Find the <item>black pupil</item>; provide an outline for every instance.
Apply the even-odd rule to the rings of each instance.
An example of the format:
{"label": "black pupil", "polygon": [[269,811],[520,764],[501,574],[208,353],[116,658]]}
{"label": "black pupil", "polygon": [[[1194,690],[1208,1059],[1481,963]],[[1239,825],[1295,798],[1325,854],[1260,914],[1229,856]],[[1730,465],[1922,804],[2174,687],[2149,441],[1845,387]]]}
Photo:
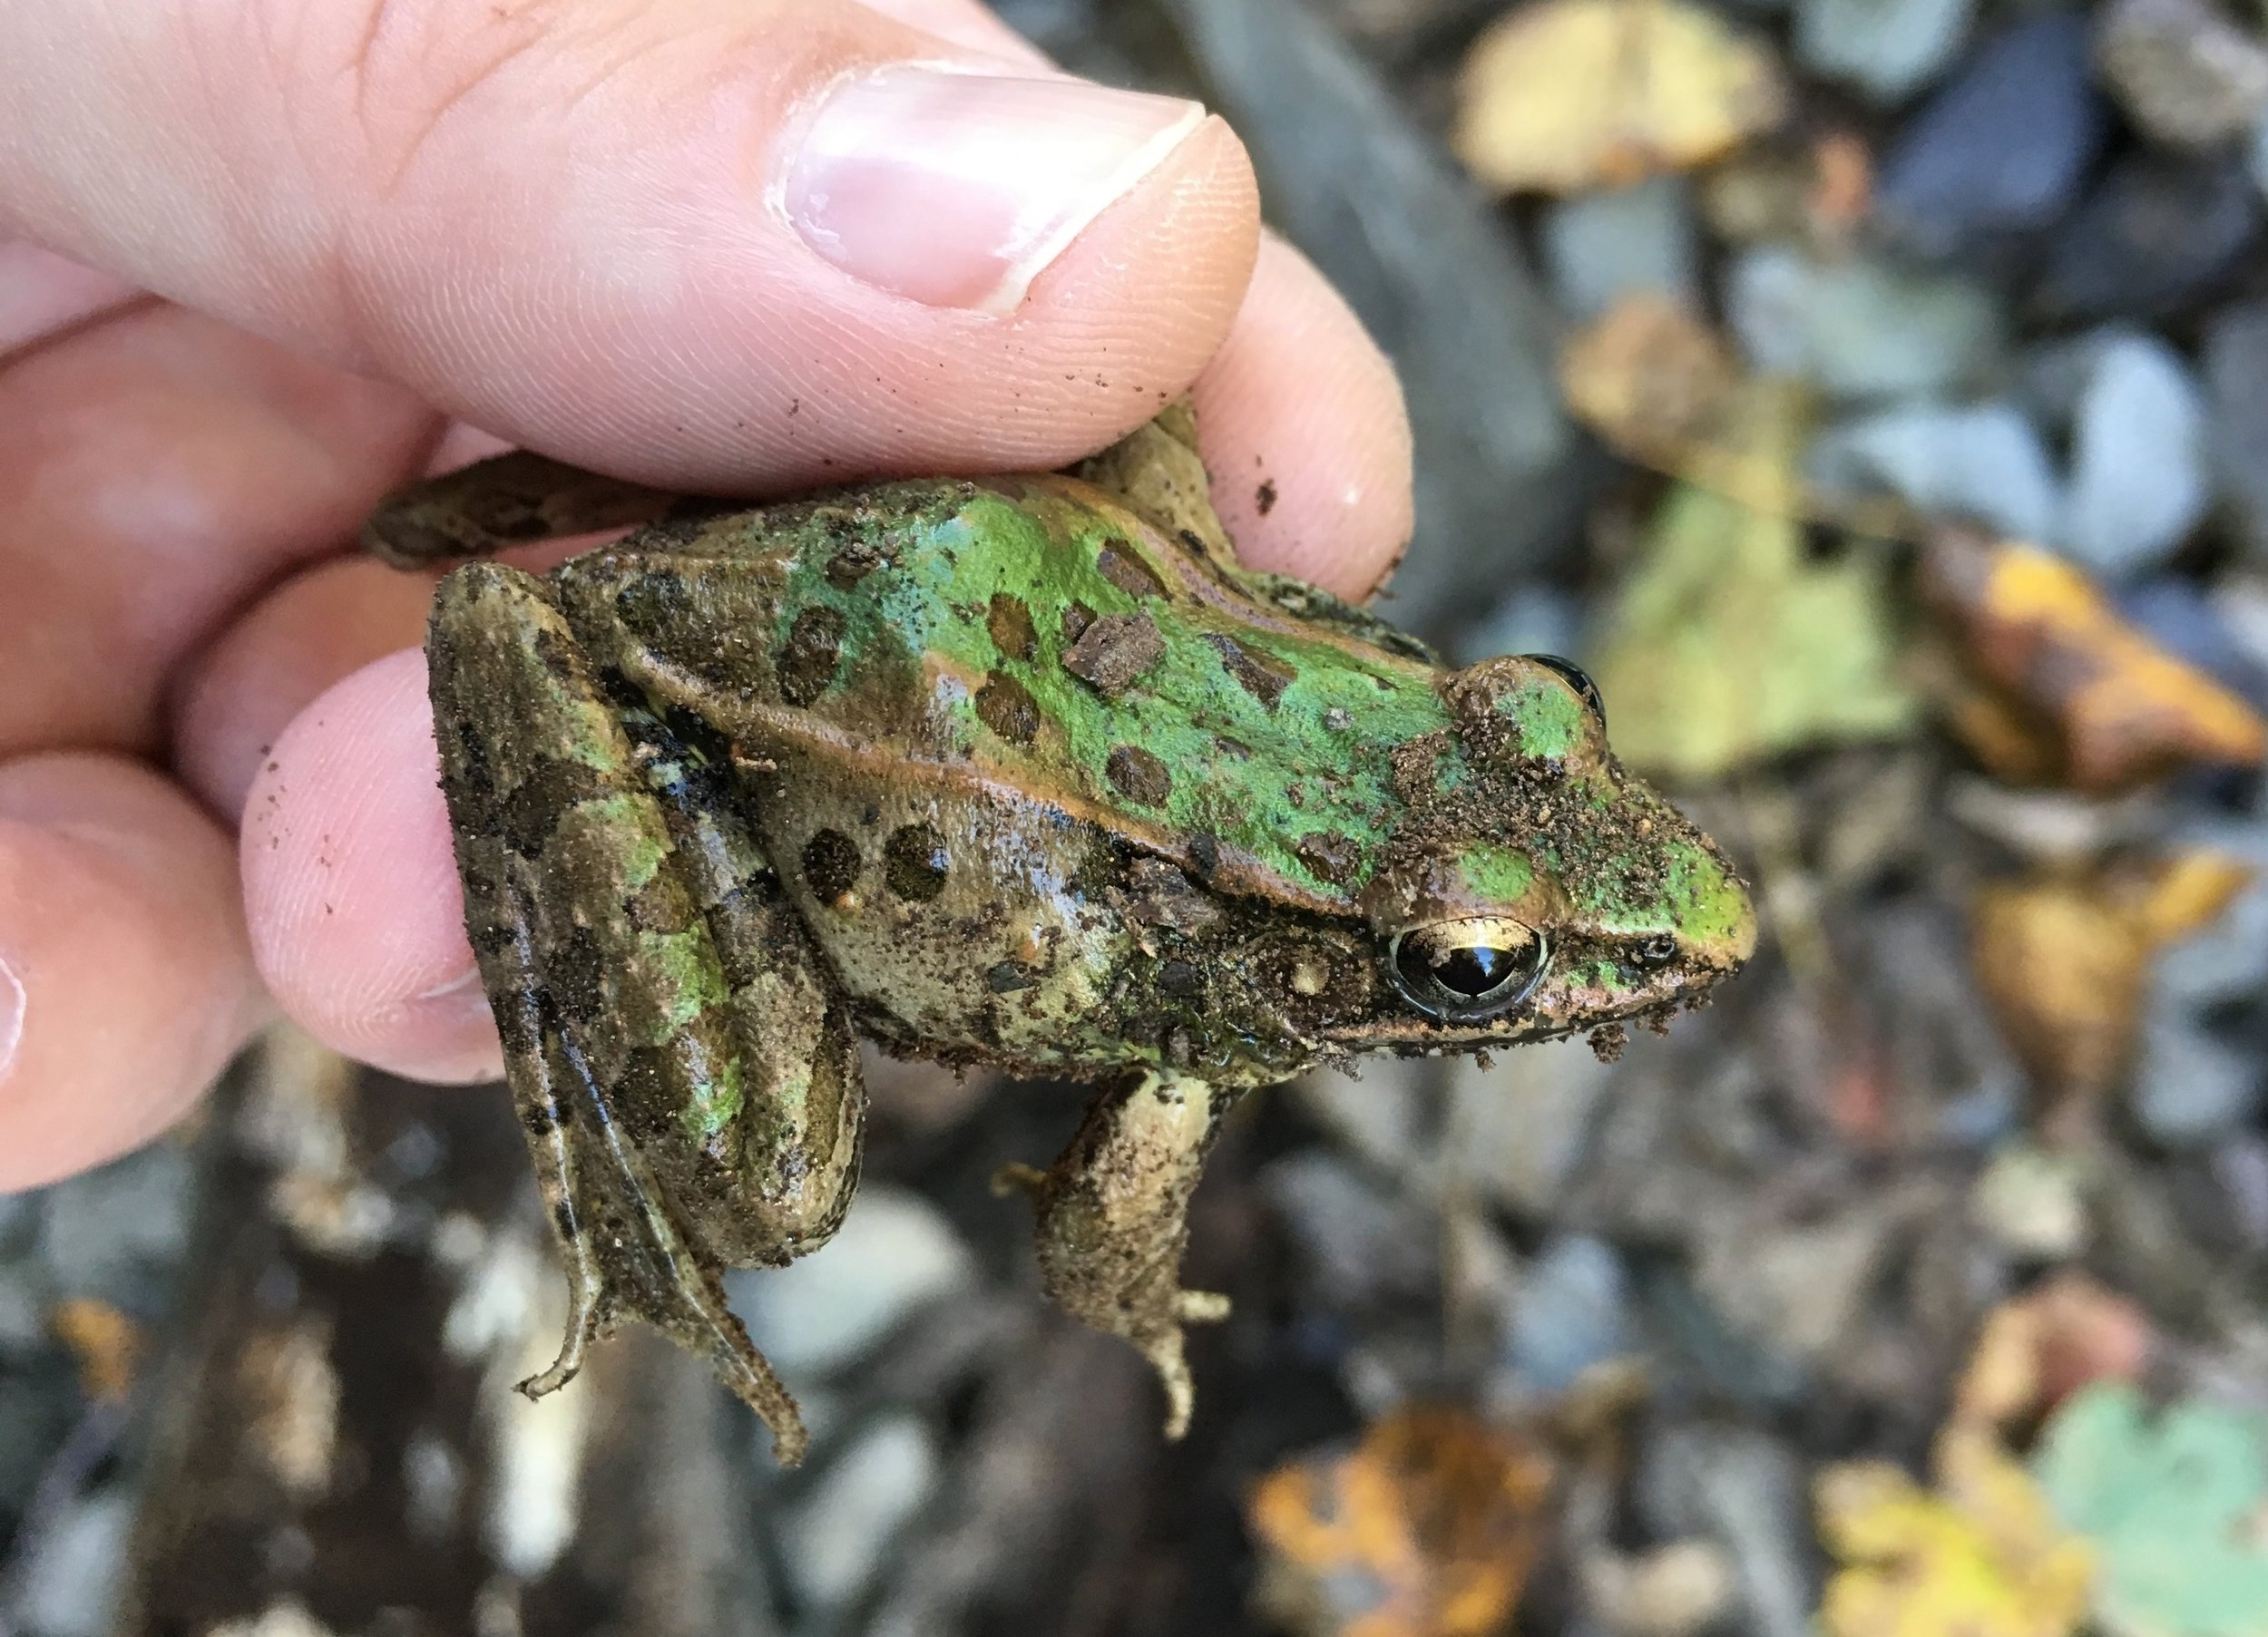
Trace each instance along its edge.
{"label": "black pupil", "polygon": [[1511,950],[1482,946],[1454,949],[1441,955],[1432,962],[1432,976],[1445,988],[1467,999],[1477,999],[1500,986],[1514,974],[1515,956]]}
{"label": "black pupil", "polygon": [[1677,953],[1677,946],[1674,938],[1667,935],[1658,935],[1647,940],[1641,948],[1641,958],[1650,964],[1659,964],[1667,961]]}
{"label": "black pupil", "polygon": [[1587,707],[1604,723],[1603,702],[1595,684],[1586,672],[1570,661],[1555,655],[1536,654],[1526,658],[1554,671],[1582,698]]}

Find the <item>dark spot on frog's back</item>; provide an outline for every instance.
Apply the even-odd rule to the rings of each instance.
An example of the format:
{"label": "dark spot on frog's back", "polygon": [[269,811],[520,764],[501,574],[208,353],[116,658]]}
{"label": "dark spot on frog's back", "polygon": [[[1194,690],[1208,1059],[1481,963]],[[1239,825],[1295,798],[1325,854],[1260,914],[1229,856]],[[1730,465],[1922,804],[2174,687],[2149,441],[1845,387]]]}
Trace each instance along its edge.
{"label": "dark spot on frog's back", "polygon": [[1166,645],[1153,620],[1146,614],[1107,615],[1092,622],[1062,658],[1062,667],[1091,685],[1107,698],[1115,698],[1156,666],[1165,656]]}
{"label": "dark spot on frog's back", "polygon": [[1276,657],[1249,647],[1226,633],[1208,634],[1204,639],[1217,651],[1230,676],[1266,707],[1274,710],[1286,689],[1296,679],[1298,672],[1292,665]]}
{"label": "dark spot on frog's back", "polygon": [[837,551],[829,560],[825,572],[829,582],[839,590],[850,590],[882,563],[881,554],[871,543],[855,541]]}
{"label": "dark spot on frog's back", "polygon": [[893,892],[908,901],[925,902],[934,900],[943,891],[950,869],[950,857],[942,833],[934,827],[924,822],[903,826],[892,833],[884,846],[885,878]]}
{"label": "dark spot on frog's back", "polygon": [[855,889],[863,862],[855,843],[841,832],[824,828],[813,835],[803,849],[801,859],[804,880],[813,895],[822,902],[833,904]]}
{"label": "dark spot on frog's back", "polygon": [[1001,657],[1030,662],[1036,655],[1036,632],[1029,609],[1022,599],[1008,592],[999,592],[991,597],[986,621],[989,635]]}
{"label": "dark spot on frog's back", "polygon": [[1104,541],[1097,555],[1097,567],[1102,577],[1121,590],[1136,598],[1163,598],[1166,593],[1165,584],[1129,542],[1116,538]]}
{"label": "dark spot on frog's back", "polygon": [[681,575],[665,567],[656,567],[632,576],[624,584],[614,599],[618,614],[630,630],[650,641],[672,630],[691,608],[691,597]]}
{"label": "dark spot on frog's back", "polygon": [[499,804],[497,815],[504,843],[516,854],[533,860],[539,858],[563,818],[581,802],[606,797],[610,790],[600,773],[581,761],[540,755],[528,762],[524,775]]}
{"label": "dark spot on frog's back", "polygon": [[1148,806],[1163,806],[1171,794],[1171,775],[1158,756],[1135,745],[1120,745],[1110,751],[1105,771],[1111,784],[1128,799]]}
{"label": "dark spot on frog's back", "polygon": [[780,697],[787,705],[800,708],[813,704],[826,689],[836,676],[846,624],[843,614],[831,607],[818,605],[805,609],[795,619],[777,661],[777,678]]}
{"label": "dark spot on frog's back", "polygon": [[980,719],[1000,738],[1019,745],[1029,745],[1036,736],[1041,720],[1038,706],[1030,692],[1012,677],[997,672],[990,675],[975,697],[974,708]]}

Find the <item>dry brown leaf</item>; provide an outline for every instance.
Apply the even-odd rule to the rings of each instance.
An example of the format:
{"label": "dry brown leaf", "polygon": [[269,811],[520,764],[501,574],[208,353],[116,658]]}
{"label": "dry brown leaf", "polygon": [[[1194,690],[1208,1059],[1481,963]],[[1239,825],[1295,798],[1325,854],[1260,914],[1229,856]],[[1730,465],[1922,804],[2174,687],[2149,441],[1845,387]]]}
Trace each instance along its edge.
{"label": "dry brown leaf", "polygon": [[1478,38],[1465,62],[1452,144],[1476,178],[1505,193],[1532,189],[1559,194],[1632,182],[1655,172],[1685,169],[1710,160],[1783,118],[1789,97],[1769,51],[1732,33],[1714,12],[1674,0],[1536,0],[1501,17]]}
{"label": "dry brown leaf", "polygon": [[1934,533],[1921,557],[1924,590],[1950,628],[1971,690],[1954,704],[1951,723],[1980,761],[1999,776],[2018,784],[2060,783],[2090,794],[2115,794],[2195,765],[2256,767],[2268,754],[2268,726],[2241,697],[2165,651],[2118,616],[2089,577],[2070,563],[2028,545],[1989,541],[1970,531],[1950,529]]}
{"label": "dry brown leaf", "polygon": [[1823,1540],[1842,1565],[1826,1588],[1817,1623],[1824,1637],[2068,1637],[2086,1613],[2096,1558],[2088,1543],[2064,1532],[2030,1476],[1987,1433],[1956,1426],[1940,1436],[1934,1453],[1937,1486],[1925,1490],[1899,1467],[1879,1460],[1844,1463],[1827,1468],[1813,1487]]}
{"label": "dry brown leaf", "polygon": [[1811,490],[1799,479],[1790,449],[1783,459],[1758,451],[1745,414],[1758,394],[1784,390],[1768,378],[1748,379],[1727,345],[1691,309],[1657,293],[1638,292],[1624,297],[1594,322],[1574,333],[1561,349],[1558,367],[1561,395],[1570,414],[1628,459],[1769,516],[1833,523],[1879,539],[1901,538],[1916,532],[1911,516],[1901,505],[1878,497],[1828,494]]}
{"label": "dry brown leaf", "polygon": [[1520,1596],[1539,1544],[1539,1520],[1552,1485],[1552,1463],[1532,1445],[1457,1409],[1401,1410],[1376,1422],[1350,1454],[1298,1460],[1273,1471],[1253,1488],[1248,1503],[1249,1523],[1270,1558],[1265,1596],[1276,1613],[1315,1637],[1484,1637],[1503,1629]]}
{"label": "dry brown leaf", "polygon": [[2077,1271],[2066,1271],[2023,1296],[2003,1303],[1988,1315],[1954,1393],[1953,1418],[1976,1428],[1996,1429],[2041,1418],[2082,1387],[2102,1379],[2139,1380],[2156,1344],[2153,1323],[2138,1305]]}
{"label": "dry brown leaf", "polygon": [[2128,864],[2079,871],[2056,869],[1981,888],[1971,907],[1972,960],[1982,988],[2004,1033],[2043,1094],[2087,1106],[2112,1086],[2124,1069],[2134,1039],[2152,959],[2165,943],[2211,922],[2251,878],[2250,866],[2225,855],[2197,852],[2144,866]]}
{"label": "dry brown leaf", "polygon": [[83,1393],[99,1402],[120,1402],[131,1394],[145,1344],[140,1323],[109,1303],[94,1298],[71,1298],[57,1302],[50,1311],[47,1320],[53,1332],[77,1359]]}

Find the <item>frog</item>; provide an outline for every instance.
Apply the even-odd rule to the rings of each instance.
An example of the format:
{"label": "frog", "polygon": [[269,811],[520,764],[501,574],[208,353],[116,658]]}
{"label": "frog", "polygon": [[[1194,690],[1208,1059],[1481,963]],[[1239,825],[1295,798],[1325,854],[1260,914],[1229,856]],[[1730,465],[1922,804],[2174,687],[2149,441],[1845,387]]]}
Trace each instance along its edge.
{"label": "frog", "polygon": [[[1602,1050],[1706,999],[1753,952],[1756,919],[1746,886],[1720,847],[1614,756],[1596,687],[1566,658],[1508,655],[1456,668],[1364,607],[1243,562],[1218,517],[1186,400],[1100,454],[1059,472],[873,481],[763,504],[672,494],[513,451],[395,492],[369,518],[364,543],[402,569],[440,569],[425,639],[437,755],[471,940],[570,1294],[559,1357],[521,1390],[550,1393],[623,1320],[646,1323],[692,1352],[760,1417],[787,1466],[808,1447],[797,1403],[726,1301],[725,1270],[782,1266],[828,1242],[856,1189],[866,1113],[859,1049],[1095,1088],[1093,1106],[1052,1164],[1007,1164],[996,1185],[1031,1203],[1041,1284],[1070,1315],[1136,1348],[1163,1386],[1166,1436],[1185,1434],[1195,1401],[1185,1331],[1227,1316],[1226,1297],[1181,1285],[1191,1197],[1225,1120],[1249,1094],[1375,1051],[1431,1057],[1586,1033]],[[540,573],[496,560],[508,547],[605,534]]]}

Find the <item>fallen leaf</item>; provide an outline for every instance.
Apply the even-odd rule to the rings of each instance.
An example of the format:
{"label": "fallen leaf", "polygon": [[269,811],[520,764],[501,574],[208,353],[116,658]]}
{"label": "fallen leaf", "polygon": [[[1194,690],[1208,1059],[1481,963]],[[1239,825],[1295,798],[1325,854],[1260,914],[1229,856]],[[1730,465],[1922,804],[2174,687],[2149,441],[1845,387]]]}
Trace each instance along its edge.
{"label": "fallen leaf", "polygon": [[2257,767],[2268,755],[2268,726],[2240,697],[2162,649],[2117,615],[2089,577],[2075,566],[2034,547],[1988,540],[1966,529],[1944,529],[1932,533],[1921,559],[1924,591],[1954,636],[1967,687],[1953,702],[1952,726],[1984,765],[2007,781],[2024,784],[2059,783],[2094,794],[2117,794],[2194,765]]}
{"label": "fallen leaf", "polygon": [[2124,862],[2104,867],[2048,867],[2024,878],[1980,887],[1971,905],[1972,963],[1988,1002],[2007,1038],[2042,1095],[2088,1109],[2122,1075],[2133,1046],[2154,958],[2165,945],[2211,922],[2252,877],[2249,865],[2224,854],[2202,851],[2149,863]]}
{"label": "fallen leaf", "polygon": [[1745,463],[1755,505],[1742,504],[1711,489],[1682,482],[1663,501],[1639,556],[1608,609],[1592,666],[1614,724],[1617,749],[1632,766],[1670,781],[1702,782],[1779,754],[1823,744],[1892,736],[1909,729],[1915,703],[1894,675],[1895,650],[1879,547],[1854,541],[1839,560],[1811,562],[1794,511],[1794,461],[1804,419],[1801,390],[1789,383],[1758,378],[1738,387],[1726,410],[1728,455]]}
{"label": "fallen leaf", "polygon": [[2153,1411],[2131,1385],[2100,1382],[2072,1397],[2050,1421],[2032,1458],[2039,1484],[2066,1524],[2094,1541],[2101,1564],[2092,1599],[2096,1621],[2114,1637],[2263,1637],[2268,1623],[2268,1418],[2192,1399]]}
{"label": "fallen leaf", "polygon": [[90,1399],[102,1402],[120,1402],[131,1394],[144,1347],[143,1332],[138,1322],[112,1305],[97,1298],[69,1298],[56,1302],[48,1314],[49,1328],[77,1359],[83,1393]]}
{"label": "fallen leaf", "polygon": [[1957,1421],[1996,1430],[2049,1413],[2073,1393],[2101,1380],[2136,1380],[2148,1364],[2156,1341],[2154,1325],[2138,1305],[2077,1271],[2066,1271],[2028,1293],[2001,1304],[1987,1317],[1954,1395],[1953,1417]]}
{"label": "fallen leaf", "polygon": [[1249,1522],[1269,1558],[1263,1598],[1277,1614],[1315,1637],[1484,1637],[1503,1628],[1520,1595],[1540,1540],[1540,1515],[1551,1488],[1553,1466],[1540,1449],[1459,1410],[1420,1408],[1395,1412],[1374,1424],[1350,1454],[1304,1458],[1276,1469],[1256,1486],[1248,1501]]}
{"label": "fallen leaf", "polygon": [[1824,1637],[2068,1637],[2085,1613],[2095,1564],[2090,1545],[2063,1530],[2033,1478],[1988,1434],[1957,1427],[1941,1435],[1934,1451],[1936,1486],[1926,1489],[1894,1465],[1873,1460],[1831,1466],[1815,1483],[1814,1497],[1823,1539],[1840,1565],[1828,1583],[1817,1622]]}
{"label": "fallen leaf", "polygon": [[1677,0],[1539,0],[1510,12],[1481,34],[1465,60],[1452,142],[1475,177],[1503,192],[1533,190],[1561,193],[1632,182],[1656,172],[1686,169],[1709,161],[1784,117],[1789,96],[1769,51],[1734,34],[1714,12]]}

